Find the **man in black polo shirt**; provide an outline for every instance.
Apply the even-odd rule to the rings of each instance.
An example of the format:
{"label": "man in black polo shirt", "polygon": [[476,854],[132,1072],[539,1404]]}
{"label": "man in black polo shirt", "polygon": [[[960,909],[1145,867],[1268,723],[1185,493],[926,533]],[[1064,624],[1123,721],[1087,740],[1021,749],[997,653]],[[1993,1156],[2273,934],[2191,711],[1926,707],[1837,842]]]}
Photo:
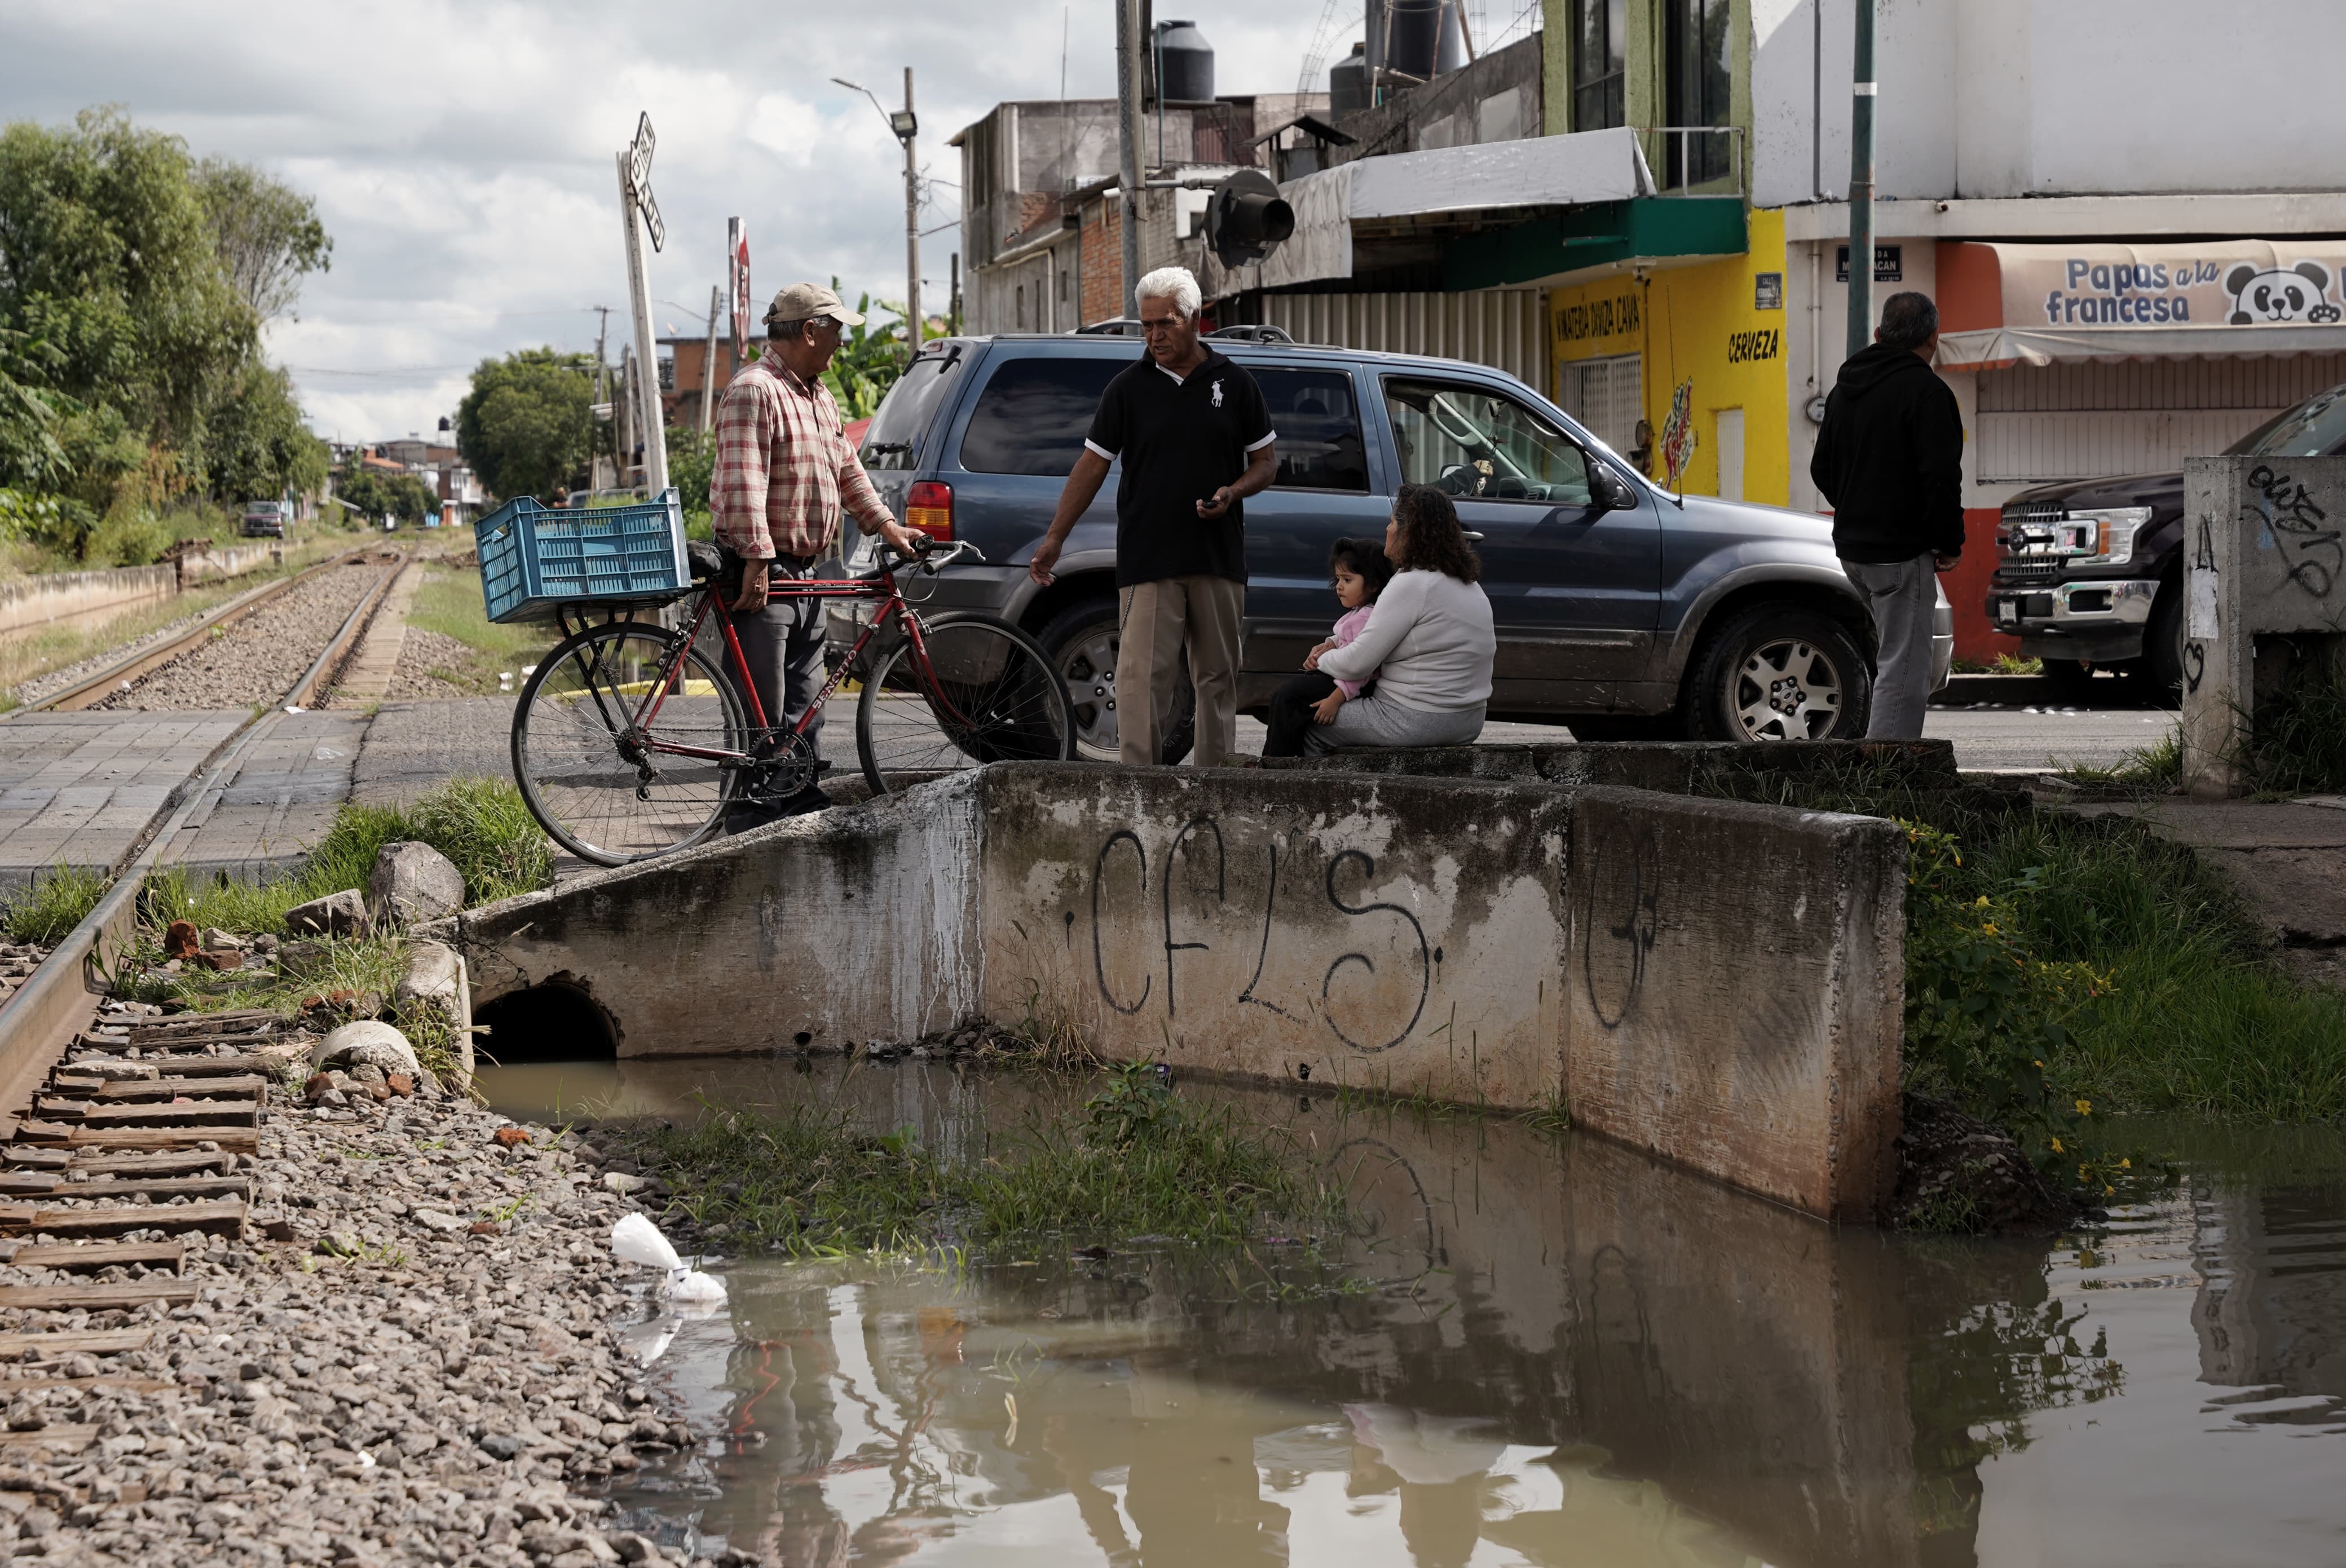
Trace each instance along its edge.
{"label": "man in black polo shirt", "polygon": [[1195,759],[1199,766],[1223,766],[1235,745],[1236,688],[1246,575],[1241,499],[1266,488],[1276,473],[1275,437],[1260,389],[1248,372],[1199,341],[1199,290],[1188,270],[1173,266],[1143,276],[1137,290],[1148,354],[1108,383],[1046,535],[1033,552],[1028,569],[1036,582],[1047,585],[1067,535],[1096,496],[1113,462],[1124,460],[1117,497],[1117,567],[1122,620],[1117,674],[1118,743],[1121,761],[1140,766],[1179,759],[1161,756],[1186,640],[1196,696]]}

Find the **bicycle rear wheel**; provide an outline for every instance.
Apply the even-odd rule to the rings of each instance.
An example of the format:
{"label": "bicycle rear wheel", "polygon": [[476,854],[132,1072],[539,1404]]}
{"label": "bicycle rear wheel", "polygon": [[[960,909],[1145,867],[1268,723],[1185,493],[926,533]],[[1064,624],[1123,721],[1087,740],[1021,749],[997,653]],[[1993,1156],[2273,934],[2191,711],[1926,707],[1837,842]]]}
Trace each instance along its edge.
{"label": "bicycle rear wheel", "polygon": [[1070,696],[1040,646],[1021,630],[990,616],[964,616],[923,622],[927,660],[918,660],[908,635],[874,660],[856,711],[858,751],[867,783],[874,794],[892,792],[962,769],[1000,760],[1074,759],[1078,732]]}
{"label": "bicycle rear wheel", "polygon": [[735,687],[695,646],[674,668],[668,694],[642,729],[633,728],[643,699],[670,664],[672,635],[650,626],[617,624],[588,628],[561,643],[532,673],[519,696],[511,732],[514,772],[531,811],[562,847],[593,863],[619,866],[699,842],[718,826],[744,777],[719,758],[678,755],[676,746],[739,757],[748,751],[749,731]]}

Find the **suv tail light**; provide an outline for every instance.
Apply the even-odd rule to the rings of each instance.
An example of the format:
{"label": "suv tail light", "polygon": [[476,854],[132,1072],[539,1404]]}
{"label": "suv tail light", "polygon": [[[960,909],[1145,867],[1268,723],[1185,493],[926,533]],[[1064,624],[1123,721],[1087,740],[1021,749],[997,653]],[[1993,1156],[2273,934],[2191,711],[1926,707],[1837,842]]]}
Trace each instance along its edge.
{"label": "suv tail light", "polygon": [[913,483],[908,494],[905,521],[906,526],[941,542],[951,543],[954,538],[952,487],[946,484],[932,481]]}

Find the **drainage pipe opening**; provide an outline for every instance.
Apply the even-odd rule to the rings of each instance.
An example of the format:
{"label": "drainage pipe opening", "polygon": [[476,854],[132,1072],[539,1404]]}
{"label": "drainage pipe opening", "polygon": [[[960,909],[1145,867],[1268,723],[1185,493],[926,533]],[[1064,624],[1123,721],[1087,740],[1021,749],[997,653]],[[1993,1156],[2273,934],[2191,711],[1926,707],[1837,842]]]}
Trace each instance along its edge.
{"label": "drainage pipe opening", "polygon": [[547,983],[497,997],[476,1009],[475,1023],[489,1027],[478,1048],[487,1058],[500,1065],[615,1059],[617,1041],[610,1018],[585,990],[567,983]]}

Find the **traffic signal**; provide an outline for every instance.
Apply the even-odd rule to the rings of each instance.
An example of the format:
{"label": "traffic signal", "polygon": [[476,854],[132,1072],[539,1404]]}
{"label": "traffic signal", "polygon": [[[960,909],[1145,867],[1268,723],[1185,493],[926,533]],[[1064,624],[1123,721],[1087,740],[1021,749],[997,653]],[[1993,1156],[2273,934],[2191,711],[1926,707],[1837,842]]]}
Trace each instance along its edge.
{"label": "traffic signal", "polygon": [[1242,169],[1223,179],[1213,189],[1205,216],[1207,241],[1226,270],[1261,260],[1294,233],[1294,211],[1270,177],[1260,170]]}

